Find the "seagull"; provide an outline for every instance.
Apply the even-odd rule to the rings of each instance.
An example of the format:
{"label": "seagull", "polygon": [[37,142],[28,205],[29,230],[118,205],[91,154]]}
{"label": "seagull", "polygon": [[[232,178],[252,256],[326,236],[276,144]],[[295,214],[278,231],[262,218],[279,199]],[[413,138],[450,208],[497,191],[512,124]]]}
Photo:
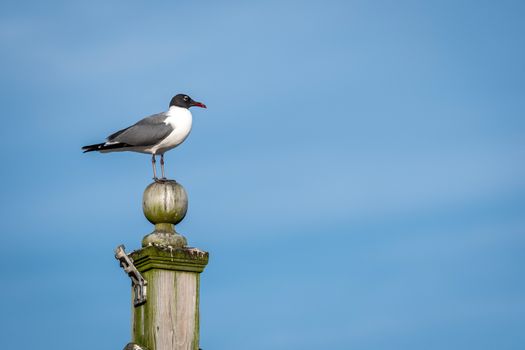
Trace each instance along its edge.
{"label": "seagull", "polygon": [[83,153],[97,151],[103,153],[123,151],[130,151],[144,153],[152,155],[153,179],[157,182],[156,167],[156,155],[160,155],[161,173],[161,179],[165,179],[164,168],[164,153],[174,148],[182,143],[188,136],[191,130],[192,124],[192,115],[189,108],[194,106],[196,107],[207,108],[205,104],[195,101],[186,94],[178,94],[171,99],[168,111],[149,116],[126,128],[118,131],[108,136],[106,142],[82,147]]}

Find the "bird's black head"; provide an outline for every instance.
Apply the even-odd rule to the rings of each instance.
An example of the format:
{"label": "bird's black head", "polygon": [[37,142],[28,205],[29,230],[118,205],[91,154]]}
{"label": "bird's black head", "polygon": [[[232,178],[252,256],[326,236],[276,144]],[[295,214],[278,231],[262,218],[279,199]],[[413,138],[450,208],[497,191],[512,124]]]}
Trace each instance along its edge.
{"label": "bird's black head", "polygon": [[170,107],[175,106],[185,108],[189,108],[193,106],[195,106],[203,108],[208,108],[203,103],[194,101],[192,98],[185,94],[178,94],[171,99],[170,103]]}

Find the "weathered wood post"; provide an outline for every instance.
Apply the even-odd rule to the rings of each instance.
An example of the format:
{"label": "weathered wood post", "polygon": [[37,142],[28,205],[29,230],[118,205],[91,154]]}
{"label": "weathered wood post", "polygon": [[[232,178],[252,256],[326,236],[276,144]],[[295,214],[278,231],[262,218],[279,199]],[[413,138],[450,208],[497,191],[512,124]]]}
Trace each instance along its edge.
{"label": "weathered wood post", "polygon": [[174,225],[180,222],[186,214],[188,203],[187,195],[183,187],[174,180],[165,180],[152,183],[145,190],[143,197],[143,210],[147,219],[155,225],[154,231],[142,239],[142,248],[126,255],[121,245],[116,251],[116,258],[120,260],[122,266],[132,279],[133,284],[132,293],[132,342],[125,346],[125,350],[199,350],[199,302],[200,274],[208,263],[208,253],[195,248],[188,247],[186,238],[175,231]]}

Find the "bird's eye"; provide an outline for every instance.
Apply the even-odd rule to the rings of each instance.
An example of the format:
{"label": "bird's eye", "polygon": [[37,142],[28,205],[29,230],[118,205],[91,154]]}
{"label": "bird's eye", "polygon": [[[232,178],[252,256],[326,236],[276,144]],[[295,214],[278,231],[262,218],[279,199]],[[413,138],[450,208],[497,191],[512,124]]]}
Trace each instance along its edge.
{"label": "bird's eye", "polygon": [[189,99],[189,97],[187,96],[185,96],[183,97],[184,101],[188,101]]}

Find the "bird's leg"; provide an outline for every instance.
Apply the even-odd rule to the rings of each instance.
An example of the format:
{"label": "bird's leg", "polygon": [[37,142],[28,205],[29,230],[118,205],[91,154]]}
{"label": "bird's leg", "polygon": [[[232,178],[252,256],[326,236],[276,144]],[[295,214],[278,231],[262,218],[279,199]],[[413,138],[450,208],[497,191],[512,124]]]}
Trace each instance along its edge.
{"label": "bird's leg", "polygon": [[154,177],[153,178],[156,182],[158,179],[156,175],[156,163],[155,154],[153,154],[152,157],[152,164]]}
{"label": "bird's leg", "polygon": [[161,179],[166,179],[164,169],[164,154],[161,154],[161,158],[160,162],[161,166],[161,175],[162,175]]}

